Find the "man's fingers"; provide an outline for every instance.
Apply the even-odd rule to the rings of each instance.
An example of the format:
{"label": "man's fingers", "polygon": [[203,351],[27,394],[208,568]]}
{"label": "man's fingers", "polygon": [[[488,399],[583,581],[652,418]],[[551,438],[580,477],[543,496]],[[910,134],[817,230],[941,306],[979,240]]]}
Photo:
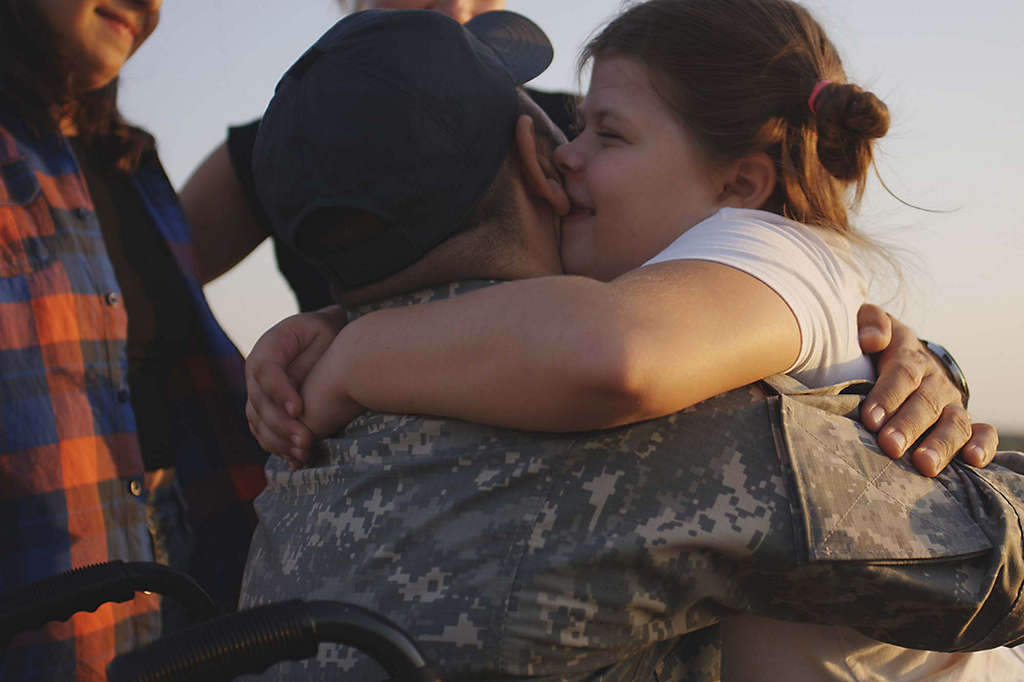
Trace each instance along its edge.
{"label": "man's fingers", "polygon": [[[919,389],[926,374],[930,367],[925,358],[912,351],[897,351],[880,369],[876,383],[866,398],[862,407],[862,421],[870,430],[877,431],[885,424],[894,413],[906,409],[905,403]],[[938,417],[939,411],[937,407],[932,414],[932,422]]]}
{"label": "man's fingers", "polygon": [[881,308],[872,304],[863,304],[858,311],[858,335],[862,351],[866,354],[873,354],[883,351],[890,343],[892,336],[892,321],[888,314]]}
{"label": "man's fingers", "polygon": [[[958,450],[967,440],[970,434],[969,421],[966,417],[966,411],[957,403],[950,403],[946,396],[939,397],[934,394],[943,392],[940,384],[927,377],[923,383],[889,416],[879,431],[879,444],[886,453],[894,457],[902,456],[910,445],[922,437],[929,429],[943,427],[942,436],[946,437],[953,433],[952,427],[959,427],[962,431],[962,436],[953,451]],[[958,407],[960,412],[946,411],[951,407]]]}
{"label": "man's fingers", "polygon": [[[891,318],[875,306],[864,304],[857,313],[862,349],[866,353],[881,352],[877,362],[877,382],[862,404],[861,419],[866,427],[877,432],[879,445],[884,452],[893,457],[901,457],[916,442],[911,457],[914,466],[923,474],[933,476],[942,470],[961,449],[966,463],[982,466],[992,460],[997,441],[993,428],[983,424],[972,425],[968,414],[962,406],[959,390],[948,377],[944,368],[916,337],[910,328]],[[891,335],[887,346],[877,347],[873,343],[887,334]]]}
{"label": "man's fingers", "polygon": [[985,423],[976,423],[972,425],[972,436],[961,451],[961,457],[968,464],[978,467],[984,467],[991,463],[997,449],[999,441],[997,430],[992,425]]}
{"label": "man's fingers", "polygon": [[940,419],[914,450],[911,456],[911,461],[920,472],[927,476],[934,476],[944,469],[962,447],[968,442],[972,435],[972,426],[968,412],[961,405],[948,405],[943,409]]}

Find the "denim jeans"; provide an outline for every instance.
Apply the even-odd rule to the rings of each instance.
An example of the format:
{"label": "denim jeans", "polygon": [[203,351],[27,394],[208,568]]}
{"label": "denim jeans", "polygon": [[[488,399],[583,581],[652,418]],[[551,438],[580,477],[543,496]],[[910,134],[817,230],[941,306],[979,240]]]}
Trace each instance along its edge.
{"label": "denim jeans", "polygon": [[[146,523],[152,540],[154,561],[184,573],[188,571],[194,543],[192,532],[187,520],[185,503],[177,482],[173,478],[162,485],[152,487],[146,491]],[[180,629],[189,624],[184,609],[171,598],[164,598],[162,605],[162,630],[165,635]]]}

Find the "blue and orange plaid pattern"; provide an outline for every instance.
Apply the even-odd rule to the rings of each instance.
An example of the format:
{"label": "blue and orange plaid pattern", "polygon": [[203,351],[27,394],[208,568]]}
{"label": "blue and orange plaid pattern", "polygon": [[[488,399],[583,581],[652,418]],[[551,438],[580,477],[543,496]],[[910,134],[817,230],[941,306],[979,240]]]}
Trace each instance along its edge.
{"label": "blue and orange plaid pattern", "polygon": [[[0,91],[0,515],[0,595],[47,576],[75,567],[108,560],[152,560],[152,549],[145,523],[144,498],[139,495],[143,470],[127,386],[126,315],[83,176],[66,140],[60,136],[32,137],[5,107]],[[195,271],[190,235],[174,192],[155,156],[132,178],[154,222],[163,234],[185,280],[203,333],[195,336],[165,388],[166,407],[176,424],[177,477],[183,489],[196,542],[192,573],[225,607],[234,608],[248,544],[255,520],[250,502],[264,486],[263,465],[265,457],[249,434],[244,416],[243,360],[210,313]],[[0,679],[104,680],[106,663],[115,655],[158,635],[157,598],[140,594],[133,602],[105,607],[21,636],[0,657]]]}

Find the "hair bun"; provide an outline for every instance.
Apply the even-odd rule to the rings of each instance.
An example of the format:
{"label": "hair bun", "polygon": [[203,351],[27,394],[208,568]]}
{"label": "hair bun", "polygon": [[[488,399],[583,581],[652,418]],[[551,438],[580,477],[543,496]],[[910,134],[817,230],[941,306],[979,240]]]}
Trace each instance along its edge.
{"label": "hair bun", "polygon": [[867,170],[872,158],[870,147],[873,140],[883,137],[888,131],[890,123],[888,108],[876,95],[853,84],[830,83],[816,96],[815,105],[818,135],[817,151],[821,163],[830,174],[841,180],[852,180],[862,176]]}

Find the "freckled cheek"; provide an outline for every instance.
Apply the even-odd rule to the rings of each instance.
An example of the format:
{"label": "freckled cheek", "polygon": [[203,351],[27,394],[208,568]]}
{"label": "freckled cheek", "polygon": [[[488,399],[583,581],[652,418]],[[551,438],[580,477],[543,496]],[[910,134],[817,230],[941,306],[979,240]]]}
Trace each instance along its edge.
{"label": "freckled cheek", "polygon": [[591,229],[584,233],[574,246],[572,263],[578,263],[582,274],[604,280],[611,279],[639,265],[644,259],[639,259],[638,242],[632,217],[626,212],[610,210],[599,215]]}
{"label": "freckled cheek", "polygon": [[626,265],[631,262],[632,239],[624,232],[608,228],[615,225],[592,219],[585,223],[563,227],[561,255],[565,272],[605,280],[613,278],[629,269]]}
{"label": "freckled cheek", "polygon": [[595,214],[582,227],[578,242],[587,244],[588,261],[605,264],[615,260],[620,256],[623,249],[630,249],[633,242],[633,217],[637,204],[635,200],[635,189],[626,176],[619,172],[604,172],[596,167],[588,176],[587,189]]}

